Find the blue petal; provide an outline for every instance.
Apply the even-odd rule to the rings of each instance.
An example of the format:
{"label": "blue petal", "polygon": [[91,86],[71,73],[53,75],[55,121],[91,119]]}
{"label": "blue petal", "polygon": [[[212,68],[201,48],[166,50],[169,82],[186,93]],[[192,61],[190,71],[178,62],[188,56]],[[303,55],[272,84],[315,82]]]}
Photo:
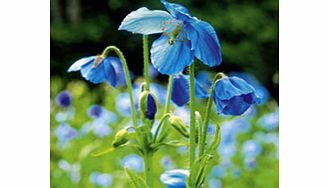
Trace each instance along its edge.
{"label": "blue petal", "polygon": [[163,27],[166,21],[172,19],[173,17],[168,13],[164,11],[156,10],[152,11],[144,7],[132,12],[125,17],[121,24],[119,28],[119,30],[125,30],[136,33],[147,35],[157,33],[162,33],[163,31]]}
{"label": "blue petal", "polygon": [[116,78],[116,73],[114,67],[112,63],[112,61],[118,59],[114,57],[109,57],[103,60],[104,68],[104,72],[106,80],[114,87],[115,87],[117,83]]}
{"label": "blue petal", "polygon": [[248,94],[254,92],[253,88],[247,83],[243,80],[239,78],[235,77],[231,77],[229,78],[224,78],[218,81],[217,82],[214,90],[217,96],[220,100],[227,100],[233,97],[234,96],[239,96],[244,94]]}
{"label": "blue petal", "polygon": [[[171,96],[171,100],[178,106],[182,106],[186,104],[190,99],[190,89],[189,76],[187,75],[178,75],[173,78],[173,87]],[[209,96],[207,92],[202,86],[200,82],[195,79],[195,94],[197,98],[206,98]]]}
{"label": "blue petal", "polygon": [[163,34],[160,38],[153,42],[151,50],[151,59],[152,63],[154,66],[160,73],[170,75],[179,73],[183,71],[185,67],[189,66],[192,62],[193,58],[193,55],[190,49],[191,45],[190,41],[188,41],[178,42],[180,41],[174,42],[171,46],[168,42],[169,38],[164,35]]}
{"label": "blue petal", "polygon": [[193,18],[194,19],[190,19],[189,23],[185,26],[188,36],[192,43],[192,50],[194,50],[194,55],[199,59],[205,64],[211,67],[221,64],[222,60],[221,50],[218,38],[214,29],[211,25],[206,22]]}
{"label": "blue petal", "polygon": [[78,60],[74,63],[72,64],[68,70],[68,72],[76,71],[80,70],[82,66],[91,62],[94,61],[95,57],[96,56],[92,56],[88,57],[82,58]]}
{"label": "blue petal", "polygon": [[172,90],[171,99],[177,106],[182,106],[186,104],[189,100],[189,80],[187,76],[182,75],[178,75],[173,78],[173,86]]}
{"label": "blue petal", "polygon": [[83,76],[87,80],[95,84],[98,84],[104,82],[106,77],[105,74],[104,67],[104,63],[102,62],[100,62],[95,68],[93,63],[87,64],[82,66],[81,72]]}
{"label": "blue petal", "polygon": [[206,89],[204,88],[207,86],[205,86],[196,79],[195,80],[195,94],[197,98],[208,98],[209,95]]}
{"label": "blue petal", "polygon": [[160,179],[164,184],[166,184],[170,187],[182,187],[186,185],[186,179],[189,174],[190,173],[186,170],[178,169],[174,169],[176,170],[171,170],[164,172],[166,173],[161,174]]}
{"label": "blue petal", "polygon": [[[126,82],[125,75],[122,63],[119,58],[115,57],[110,57],[111,59],[110,58],[113,67],[114,67],[115,72],[116,76],[116,84],[120,86],[126,86]],[[130,77],[132,80],[134,76],[132,72],[130,71],[129,70],[130,76]]]}
{"label": "blue petal", "polygon": [[188,10],[188,9],[181,5],[173,3],[168,3],[167,1],[163,0],[161,0],[161,2],[170,13],[172,15],[176,18],[185,21],[183,20],[187,20],[191,18],[190,14]]}

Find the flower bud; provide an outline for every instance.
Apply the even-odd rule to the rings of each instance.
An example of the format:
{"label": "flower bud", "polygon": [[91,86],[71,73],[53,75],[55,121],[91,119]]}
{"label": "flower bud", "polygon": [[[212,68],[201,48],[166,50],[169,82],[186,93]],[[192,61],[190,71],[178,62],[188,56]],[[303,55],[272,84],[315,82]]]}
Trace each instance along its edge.
{"label": "flower bud", "polygon": [[122,145],[126,143],[127,141],[128,143],[128,137],[129,133],[128,132],[128,128],[124,128],[124,129],[119,130],[116,134],[112,143],[113,147],[117,147]]}
{"label": "flower bud", "polygon": [[142,92],[140,96],[140,111],[143,119],[144,118],[149,119],[149,120],[153,120],[155,115],[157,111],[157,106],[156,101],[154,95],[150,93],[151,92],[145,90],[145,91]]}
{"label": "flower bud", "polygon": [[183,122],[182,119],[177,116],[171,116],[169,119],[170,124],[181,134],[185,137],[189,138],[187,137],[189,137],[189,133],[187,127]]}

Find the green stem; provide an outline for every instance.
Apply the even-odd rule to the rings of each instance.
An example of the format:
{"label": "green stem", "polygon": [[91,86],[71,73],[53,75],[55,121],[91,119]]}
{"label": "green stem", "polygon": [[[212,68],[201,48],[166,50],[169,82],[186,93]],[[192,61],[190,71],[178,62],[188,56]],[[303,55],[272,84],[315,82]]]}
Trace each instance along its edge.
{"label": "green stem", "polygon": [[195,117],[195,84],[194,82],[195,62],[194,62],[190,65],[189,70],[190,80],[190,141],[189,160],[190,170],[192,169],[194,162],[195,158],[196,142],[196,136]]}
{"label": "green stem", "polygon": [[143,35],[143,50],[144,66],[144,77],[146,82],[146,86],[147,90],[150,90],[150,85],[149,68],[149,52],[148,37],[147,35]]}
{"label": "green stem", "polygon": [[127,87],[129,94],[131,106],[132,118],[133,124],[136,129],[137,127],[137,117],[134,100],[133,97],[133,92],[132,87],[131,80],[127,63],[125,58],[124,57],[124,56],[120,49],[114,46],[109,46],[105,48],[101,56],[102,58],[106,58],[111,51],[113,51],[117,54],[123,65]]}
{"label": "green stem", "polygon": [[209,118],[213,100],[212,98],[212,94],[214,87],[214,83],[210,90],[209,98],[208,98],[206,110],[205,115],[204,125],[202,129],[201,138],[199,144],[199,151],[198,156],[201,157],[203,155],[204,151],[205,144],[206,140],[207,129],[208,129]]}
{"label": "green stem", "polygon": [[170,111],[170,103],[171,99],[172,87],[173,83],[172,85],[173,80],[173,76],[171,75],[170,74],[169,78],[167,90],[167,95],[165,107],[164,113],[166,114],[167,113]]}
{"label": "green stem", "polygon": [[161,128],[164,123],[164,122],[170,115],[170,113],[168,113],[164,115],[161,119],[155,133],[153,140],[153,142],[156,142],[157,137]]}
{"label": "green stem", "polygon": [[213,101],[213,97],[212,94],[217,81],[218,80],[224,77],[227,77],[222,73],[218,73],[215,77],[213,81],[212,85],[210,89],[209,96],[207,103],[207,105],[205,115],[204,125],[202,129],[203,130],[201,134],[201,139],[199,143],[199,157],[203,155],[204,154],[204,150],[206,143],[206,138],[209,121],[210,114]]}
{"label": "green stem", "polygon": [[151,153],[146,153],[144,156],[144,160],[145,176],[146,184],[151,188],[153,187],[153,184],[152,173],[153,175],[152,168],[153,170],[152,166],[152,162],[153,154]]}

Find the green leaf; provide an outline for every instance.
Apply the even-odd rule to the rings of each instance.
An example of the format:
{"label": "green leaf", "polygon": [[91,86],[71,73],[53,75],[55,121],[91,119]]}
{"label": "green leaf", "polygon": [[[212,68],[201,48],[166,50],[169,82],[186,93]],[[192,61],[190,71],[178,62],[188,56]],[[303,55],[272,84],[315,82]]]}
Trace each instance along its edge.
{"label": "green leaf", "polygon": [[207,165],[209,161],[212,157],[211,155],[205,154],[204,154],[194,162],[193,166],[190,172],[191,173],[188,178],[189,185],[192,187],[199,187],[204,183],[205,177],[205,170]]}
{"label": "green leaf", "polygon": [[206,153],[211,154],[213,154],[215,152],[219,145],[221,140],[220,127],[217,123],[216,125],[216,131],[215,136],[212,143]]}
{"label": "green leaf", "polygon": [[127,175],[128,176],[130,181],[134,188],[149,188],[146,183],[145,180],[129,170],[128,168],[125,168],[125,171]]}

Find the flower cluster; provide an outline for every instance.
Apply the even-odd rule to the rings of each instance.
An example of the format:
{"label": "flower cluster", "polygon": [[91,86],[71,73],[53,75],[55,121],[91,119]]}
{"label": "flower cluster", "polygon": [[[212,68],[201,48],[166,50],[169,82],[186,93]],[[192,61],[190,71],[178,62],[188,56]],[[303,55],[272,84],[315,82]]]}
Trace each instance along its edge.
{"label": "flower cluster", "polygon": [[[110,148],[104,151],[95,153],[94,156],[101,156],[127,146],[131,147],[140,155],[130,154],[122,160],[122,166],[135,187],[153,187],[152,160],[153,154],[163,147],[167,146],[184,147],[189,146],[189,168],[185,170],[181,169],[171,169],[163,173],[160,177],[161,182],[169,188],[193,187],[203,187],[205,183],[207,165],[215,154],[222,155],[223,161],[228,164],[232,155],[236,152],[235,139],[236,132],[245,132],[249,130],[250,124],[243,118],[236,118],[233,126],[228,126],[223,123],[220,127],[217,122],[211,120],[212,103],[216,103],[217,115],[228,116],[238,116],[246,114],[253,104],[259,104],[267,101],[268,93],[257,83],[243,79],[243,76],[218,73],[211,82],[207,73],[201,71],[195,76],[195,64],[200,62],[209,67],[219,66],[222,62],[222,56],[220,42],[214,29],[210,24],[191,15],[187,8],[181,5],[160,0],[168,12],[160,10],[150,10],[144,7],[132,12],[126,16],[119,27],[119,29],[143,35],[144,59],[144,74],[145,80],[144,84],[131,83],[132,74],[122,52],[114,46],[107,47],[101,55],[86,57],[78,60],[69,67],[68,72],[80,71],[82,77],[94,84],[107,83],[115,88],[119,86],[127,87],[128,92],[118,94],[115,103],[116,109],[123,115],[132,117],[127,126],[116,131]],[[106,138],[113,130],[107,125],[116,123],[117,116],[103,107],[97,104],[90,106],[87,113],[93,121],[85,124],[81,130],[84,135],[92,130],[97,137]],[[251,169],[255,167],[255,159],[262,149],[256,140],[247,140],[243,146],[246,166]],[[56,132],[59,142],[65,143],[77,136],[77,131],[66,124],[61,124]],[[97,186],[105,187],[112,185],[112,175],[95,172],[90,175],[90,181]],[[68,108],[72,102],[69,92],[65,91],[57,95],[57,104],[64,108]],[[150,78],[156,77],[159,73],[169,75],[168,90],[155,83],[151,83]],[[198,112],[195,107],[195,98],[202,100],[208,100],[205,112]],[[149,50],[147,35],[162,34],[154,42]],[[272,118],[267,116],[259,123],[266,128],[271,129],[276,126],[268,125]],[[172,130],[181,136],[180,140],[168,139]],[[134,173],[145,171],[145,180]],[[213,169],[218,175],[222,167]],[[215,180],[210,180],[212,186],[218,185]],[[172,111],[171,102],[176,105],[175,111]],[[188,75],[183,73],[187,67],[189,67]],[[149,64],[148,51],[150,51],[151,64]],[[112,52],[116,53],[117,57],[108,55]],[[161,106],[165,106],[163,110],[159,110]],[[189,109],[185,106],[189,102]]]}

